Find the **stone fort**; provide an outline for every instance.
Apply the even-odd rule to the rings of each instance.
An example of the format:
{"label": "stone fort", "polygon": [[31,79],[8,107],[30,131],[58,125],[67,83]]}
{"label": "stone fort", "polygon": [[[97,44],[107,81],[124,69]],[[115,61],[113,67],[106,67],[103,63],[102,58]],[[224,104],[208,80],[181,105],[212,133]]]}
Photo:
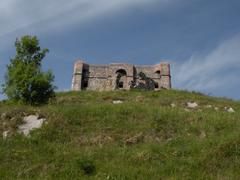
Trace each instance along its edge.
{"label": "stone fort", "polygon": [[165,89],[170,89],[171,85],[170,64],[165,62],[160,63],[155,65],[137,65],[121,63],[114,63],[106,65],[102,65],[88,64],[80,60],[75,63],[73,76],[72,83],[72,90],[76,91],[87,90],[103,91],[123,89],[123,90],[136,89],[156,90]]}

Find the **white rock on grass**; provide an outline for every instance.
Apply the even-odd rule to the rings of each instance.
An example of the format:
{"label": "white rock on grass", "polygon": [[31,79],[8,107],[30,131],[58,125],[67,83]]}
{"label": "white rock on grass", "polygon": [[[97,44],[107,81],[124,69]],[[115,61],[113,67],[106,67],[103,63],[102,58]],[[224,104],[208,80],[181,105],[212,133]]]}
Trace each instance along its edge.
{"label": "white rock on grass", "polygon": [[206,108],[212,108],[212,105],[206,105]]}
{"label": "white rock on grass", "polygon": [[124,102],[120,100],[115,100],[114,99],[113,104],[122,104]]}
{"label": "white rock on grass", "polygon": [[206,135],[205,131],[202,130],[199,137],[201,138],[199,139],[202,139],[206,137]]}
{"label": "white rock on grass", "polygon": [[9,131],[4,131],[2,135],[4,140],[5,139],[8,137]]}
{"label": "white rock on grass", "polygon": [[176,104],[175,103],[171,103],[171,107],[174,108],[176,107]]}
{"label": "white rock on grass", "polygon": [[193,109],[199,106],[198,105],[196,102],[188,102],[187,105],[188,108],[192,108]]}
{"label": "white rock on grass", "polygon": [[236,112],[235,111],[231,106],[227,111],[227,112],[232,113]]}
{"label": "white rock on grass", "polygon": [[18,131],[21,133],[22,133],[26,136],[28,136],[30,132],[31,131],[35,129],[41,128],[43,124],[43,122],[47,119],[41,118],[43,119],[38,119],[38,116],[36,115],[31,115],[24,117],[23,122],[25,123],[23,124],[18,127]]}
{"label": "white rock on grass", "polygon": [[214,108],[217,112],[219,109],[218,107],[214,107]]}
{"label": "white rock on grass", "polygon": [[5,119],[7,114],[6,113],[2,113],[1,115],[1,119]]}

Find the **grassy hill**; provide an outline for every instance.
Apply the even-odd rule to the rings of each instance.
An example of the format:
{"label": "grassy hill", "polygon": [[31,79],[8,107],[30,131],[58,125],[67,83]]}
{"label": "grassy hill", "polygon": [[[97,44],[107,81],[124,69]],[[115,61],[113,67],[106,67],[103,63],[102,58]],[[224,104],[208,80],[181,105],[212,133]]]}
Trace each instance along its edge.
{"label": "grassy hill", "polygon": [[[99,92],[80,92],[58,93],[56,100],[47,105],[40,107],[35,107],[15,105],[8,102],[0,102],[0,109],[1,117],[0,124],[0,134],[9,129],[9,136],[6,140],[0,137],[0,179],[154,179],[240,179],[240,102],[221,98],[208,97],[197,93],[192,93],[181,91],[171,90],[169,91],[149,92],[139,91]],[[22,124],[22,117],[31,114],[38,114],[48,120],[42,128],[32,131],[30,137],[25,137],[17,132],[18,125]],[[186,102],[195,101],[199,107],[192,109],[186,107]],[[231,107],[235,110],[234,114],[227,112],[224,107]],[[113,100],[121,100],[123,104],[113,104]]]}

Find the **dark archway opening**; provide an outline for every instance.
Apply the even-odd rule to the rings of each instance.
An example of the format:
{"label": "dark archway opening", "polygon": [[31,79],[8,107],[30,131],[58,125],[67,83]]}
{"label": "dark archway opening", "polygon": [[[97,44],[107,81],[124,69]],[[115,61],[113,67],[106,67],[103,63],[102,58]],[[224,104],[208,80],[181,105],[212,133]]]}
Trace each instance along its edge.
{"label": "dark archway opening", "polygon": [[161,74],[160,70],[156,70],[158,71],[155,71],[155,81],[154,79],[155,83],[154,81],[155,90],[159,89],[160,87],[159,88],[160,84]]}
{"label": "dark archway opening", "polygon": [[118,88],[121,89],[123,88],[123,82],[119,82],[118,84]]}
{"label": "dark archway opening", "polygon": [[124,83],[126,83],[126,77],[127,73],[124,69],[120,69],[116,71],[116,88],[119,89],[123,89],[124,87]]}
{"label": "dark archway opening", "polygon": [[116,74],[121,74],[123,77],[125,75],[126,77],[127,73],[126,70],[122,69],[120,69],[116,71]]}
{"label": "dark archway opening", "polygon": [[88,88],[89,84],[88,85],[89,77],[89,73],[88,69],[86,69],[84,68],[82,72],[82,82],[81,86],[83,90],[86,90]]}
{"label": "dark archway opening", "polygon": [[161,78],[161,74],[160,70],[159,70],[155,72],[156,78]]}
{"label": "dark archway opening", "polygon": [[83,83],[83,89],[87,89],[88,87],[88,81],[86,79]]}

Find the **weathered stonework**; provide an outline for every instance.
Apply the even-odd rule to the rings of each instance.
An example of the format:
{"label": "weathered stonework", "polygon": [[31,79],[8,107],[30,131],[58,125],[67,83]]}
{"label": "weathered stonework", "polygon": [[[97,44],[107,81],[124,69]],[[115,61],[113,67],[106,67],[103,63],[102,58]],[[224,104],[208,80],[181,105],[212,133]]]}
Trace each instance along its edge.
{"label": "weathered stonework", "polygon": [[72,90],[76,91],[87,90],[95,90],[99,91],[123,89],[128,90],[132,88],[146,89],[151,90],[170,89],[171,85],[170,64],[165,62],[156,65],[150,66],[141,65],[123,64],[117,63],[106,65],[93,65],[87,64],[83,61],[77,61],[74,66],[74,70],[72,82]]}

